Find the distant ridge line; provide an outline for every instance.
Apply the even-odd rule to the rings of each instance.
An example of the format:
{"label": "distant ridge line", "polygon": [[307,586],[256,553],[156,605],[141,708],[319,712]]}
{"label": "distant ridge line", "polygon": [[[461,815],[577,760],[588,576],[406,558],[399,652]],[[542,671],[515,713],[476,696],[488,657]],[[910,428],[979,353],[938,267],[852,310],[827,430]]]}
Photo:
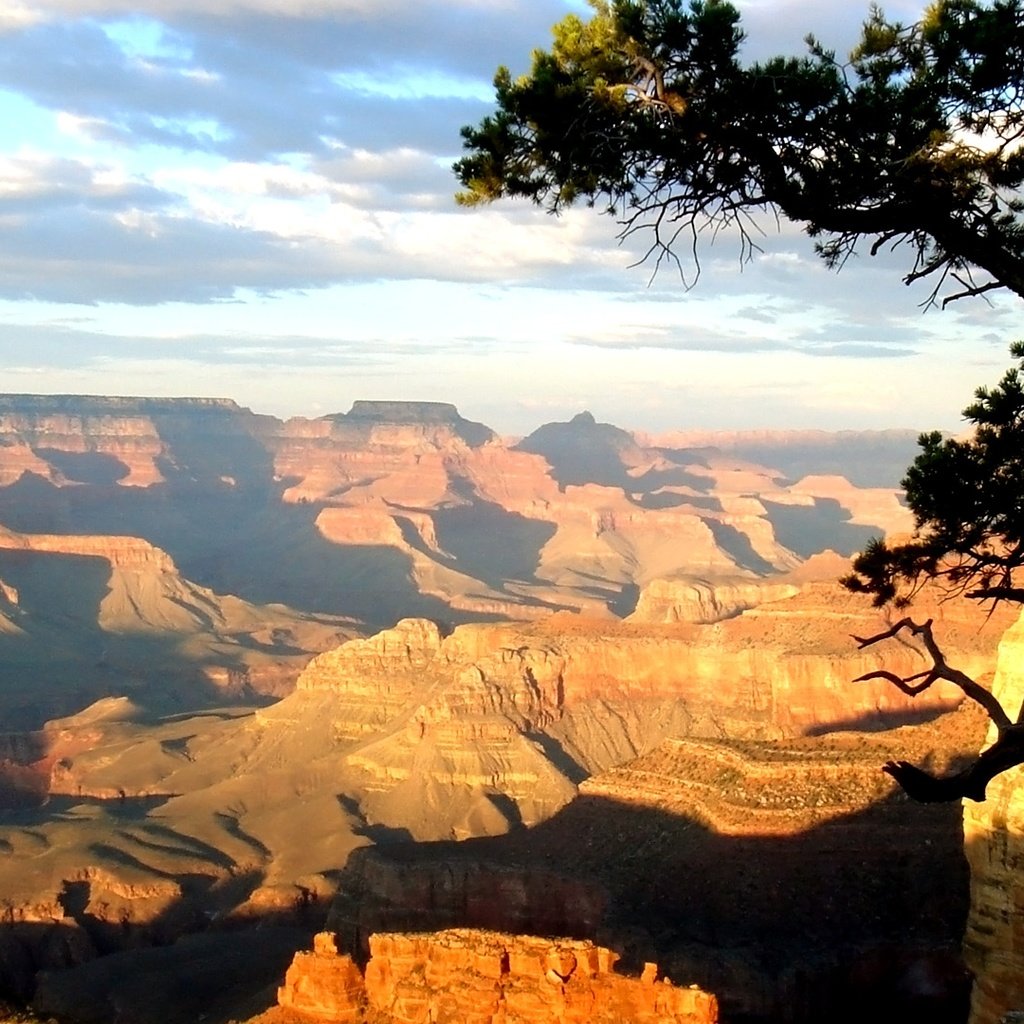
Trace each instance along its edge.
{"label": "distant ridge line", "polygon": [[0,394],[0,411],[20,411],[24,410],[62,412],[114,411],[118,412],[135,411],[140,412],[169,411],[183,409],[240,412],[251,411],[227,398],[116,396],[62,394]]}

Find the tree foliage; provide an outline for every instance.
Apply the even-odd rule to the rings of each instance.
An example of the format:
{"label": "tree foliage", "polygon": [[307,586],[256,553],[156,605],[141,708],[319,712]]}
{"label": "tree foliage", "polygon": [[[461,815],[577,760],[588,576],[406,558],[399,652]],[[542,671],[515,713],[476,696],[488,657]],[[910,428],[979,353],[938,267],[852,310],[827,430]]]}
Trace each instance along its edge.
{"label": "tree foliage", "polygon": [[[571,15],[555,26],[551,50],[534,52],[530,73],[517,78],[499,68],[496,113],[462,132],[468,154],[456,164],[465,204],[522,196],[556,213],[577,201],[599,206],[619,218],[623,237],[647,232],[650,260],[697,263],[697,240],[703,231],[735,230],[746,259],[756,250],[757,214],[766,210],[803,224],[827,264],[838,268],[862,244],[871,252],[903,246],[911,253],[905,281],[929,280],[933,299],[948,288],[944,302],[1004,287],[1024,298],[1024,0],[935,0],[915,25],[894,23],[873,7],[854,51],[843,61],[810,37],[806,56],[744,64],[739,14],[722,0],[590,0],[594,13],[588,21]],[[975,431],[965,440],[927,433],[903,484],[917,525],[912,539],[900,544],[875,541],[856,559],[846,587],[872,596],[875,605],[907,608],[923,582],[934,579],[973,599],[1024,603],[1024,587],[1015,579],[1024,561],[1024,342],[1012,348],[1019,362],[994,389],[981,388],[965,414]],[[1024,761],[1024,708],[1012,719],[992,693],[946,661],[930,623],[903,617],[875,636],[853,638],[863,649],[906,633],[918,640],[929,667],[905,678],[882,669],[861,678],[883,678],[911,697],[946,679],[983,707],[994,725],[997,740],[962,771],[939,779],[902,760],[884,767],[915,800],[983,799],[991,777]]]}
{"label": "tree foliage", "polygon": [[[916,526],[911,540],[897,544],[875,539],[854,561],[853,572],[841,581],[849,590],[871,595],[876,607],[908,608],[923,583],[937,581],[953,593],[984,602],[1006,601],[1024,605],[1024,590],[1017,577],[1024,564],[1024,356],[1024,343],[1016,343],[1010,349],[1021,365],[1010,369],[995,388],[980,387],[963,415],[975,428],[967,439],[945,438],[935,431],[919,437],[920,452],[902,482]],[[905,761],[891,761],[884,767],[913,798],[925,801],[984,800],[987,784],[995,775],[1024,762],[1024,705],[1012,719],[994,695],[964,673],[948,665],[933,636],[931,620],[920,623],[904,616],[888,630],[869,638],[854,637],[862,649],[905,632],[922,640],[931,667],[905,678],[881,669],[860,678],[884,678],[912,697],[942,678],[960,687],[966,696],[984,708],[995,729],[997,740],[961,771],[939,779]]]}
{"label": "tree foliage", "polygon": [[649,259],[677,262],[696,255],[696,240],[703,230],[735,229],[745,258],[756,248],[755,212],[769,210],[803,224],[828,264],[839,267],[862,241],[872,250],[905,244],[912,256],[905,280],[930,279],[934,297],[947,284],[951,298],[1004,286],[1024,296],[1024,209],[1018,192],[1024,179],[1022,84],[1024,25],[1021,0],[936,0],[916,25],[901,25],[873,8],[856,49],[843,61],[810,37],[807,56],[744,64],[739,13],[728,2],[709,0],[590,0],[595,14],[585,21],[572,14],[555,26],[551,49],[534,51],[530,73],[516,78],[504,67],[496,75],[497,111],[462,134],[469,153],[454,166],[463,188],[458,201],[471,204],[504,196],[525,197],[555,212],[580,201],[599,206],[620,218],[623,234],[647,233]]}
{"label": "tree foliage", "polygon": [[1016,585],[1015,574],[1024,564],[1024,378],[1024,342],[1011,348],[1021,365],[1010,369],[996,388],[978,388],[975,402],[964,411],[965,418],[976,427],[967,439],[944,438],[940,433],[923,434],[919,440],[921,451],[902,482],[915,522],[914,539],[896,546],[876,539],[854,562],[854,572],[843,581],[850,590],[872,595],[875,605],[906,608],[924,581],[937,579],[946,583],[950,589],[974,599],[1024,603],[1024,587]]}

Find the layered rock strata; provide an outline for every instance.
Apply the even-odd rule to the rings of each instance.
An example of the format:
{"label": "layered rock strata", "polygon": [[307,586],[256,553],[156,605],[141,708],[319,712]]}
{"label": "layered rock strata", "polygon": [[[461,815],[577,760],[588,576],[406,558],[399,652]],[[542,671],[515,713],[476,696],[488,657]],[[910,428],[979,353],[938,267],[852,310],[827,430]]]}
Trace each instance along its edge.
{"label": "layered rock strata", "polygon": [[790,583],[716,582],[694,578],[677,579],[654,579],[642,588],[635,610],[629,617],[630,621],[656,623],[689,622],[697,624],[709,624],[723,620],[764,603],[785,599],[799,594],[799,587]]}
{"label": "layered rock strata", "polygon": [[[964,841],[971,872],[971,902],[964,944],[965,956],[974,976],[970,1022],[974,1024],[997,1024],[1007,1012],[1024,1006],[1024,768],[1018,766],[995,777],[988,785],[985,802],[964,801]],[[997,669],[993,692],[1013,719],[1024,704],[1024,614],[1000,642]],[[996,739],[993,727],[986,741],[990,743]]]}
{"label": "layered rock strata", "polygon": [[552,939],[457,928],[429,935],[381,934],[370,938],[370,958],[363,979],[350,957],[339,954],[330,933],[317,935],[313,952],[297,954],[278,993],[279,1004],[309,1017],[341,1024],[365,1019],[363,1009],[395,1024],[555,1024],[714,1024],[718,1021],[717,999],[695,987],[680,988],[660,976],[656,963],[646,963],[640,979],[614,973],[617,953],[584,940]]}
{"label": "layered rock strata", "polygon": [[977,719],[949,730],[950,749],[933,749],[946,726],[908,727],[888,736],[847,733],[782,743],[667,740],[643,757],[581,783],[578,798],[536,828],[482,841],[360,849],[349,861],[328,923],[357,951],[374,932],[474,927],[588,937],[623,950],[632,966],[657,959],[671,976],[692,979],[717,995],[733,1017],[786,1021],[927,1019],[954,1021],[966,1005],[968,978],[957,954],[967,908],[967,880],[956,809],[910,804],[879,769],[888,757],[904,756],[941,768],[978,740]]}
{"label": "layered rock strata", "polygon": [[[541,428],[517,449],[444,403],[356,402],[349,413],[279,421],[222,400],[0,395],[0,520],[9,526],[75,534],[133,531],[163,548],[188,576],[218,591],[320,611],[354,615],[379,627],[409,615],[450,611],[457,622],[473,616],[533,619],[559,608],[619,616],[632,610],[637,590],[659,580],[740,587],[788,571],[824,543],[850,553],[872,534],[910,527],[909,515],[897,500],[895,486],[862,491],[831,475],[808,475],[794,486],[778,471],[709,449],[675,450],[644,447],[624,431],[586,416]],[[659,620],[727,614],[748,606],[754,590],[741,596],[701,594],[670,603],[650,593]],[[330,569],[349,586],[324,581]]]}

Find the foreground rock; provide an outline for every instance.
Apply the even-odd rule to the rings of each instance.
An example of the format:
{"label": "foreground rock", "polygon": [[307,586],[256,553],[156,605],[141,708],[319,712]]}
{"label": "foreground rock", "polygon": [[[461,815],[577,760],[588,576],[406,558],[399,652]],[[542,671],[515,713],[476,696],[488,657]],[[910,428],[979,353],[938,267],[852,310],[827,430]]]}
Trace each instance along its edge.
{"label": "foreground rock", "polygon": [[328,922],[348,949],[362,950],[372,933],[468,927],[584,937],[618,950],[637,974],[646,961],[657,961],[670,975],[715,992],[728,1019],[797,1022],[929,1021],[956,1024],[965,1018],[969,979],[958,954],[969,900],[958,808],[911,804],[878,768],[897,752],[920,761],[941,728],[934,723],[873,736],[848,732],[775,744],[670,739],[635,761],[581,783],[578,797],[547,822],[505,836],[461,842],[366,848],[352,854]]}
{"label": "foreground rock", "polygon": [[418,1024],[429,1021],[441,1024],[626,1024],[714,1024],[718,1020],[717,999],[696,987],[678,988],[666,979],[659,980],[657,964],[647,963],[640,979],[614,973],[618,954],[585,940],[552,939],[468,929],[455,929],[429,935],[381,934],[370,938],[370,957],[364,978],[350,957],[338,953],[332,934],[317,935],[313,952],[297,954],[279,991],[279,1005],[315,1019],[334,1022],[358,1022],[373,1014],[396,1024]]}
{"label": "foreground rock", "polygon": [[[1024,768],[1018,767],[997,776],[987,787],[987,798],[984,803],[964,802],[964,831],[965,849],[971,869],[971,903],[964,946],[966,959],[975,976],[970,1024],[997,1024],[1008,1011],[1024,1006]],[[1024,702],[1024,614],[1006,634],[999,647],[998,665],[993,690],[1012,718]],[[987,742],[996,739],[992,728]]]}

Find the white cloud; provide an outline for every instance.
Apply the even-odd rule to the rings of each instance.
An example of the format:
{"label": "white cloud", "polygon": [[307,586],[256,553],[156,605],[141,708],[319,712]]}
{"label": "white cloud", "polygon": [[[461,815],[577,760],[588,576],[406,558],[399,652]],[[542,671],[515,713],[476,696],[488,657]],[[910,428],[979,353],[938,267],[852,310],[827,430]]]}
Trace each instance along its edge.
{"label": "white cloud", "polygon": [[[31,327],[41,366],[24,359],[13,335],[4,362],[56,389],[139,391],[151,379],[171,393],[226,393],[276,412],[273,380],[286,381],[290,411],[305,411],[305,399],[332,410],[375,391],[454,399],[467,408],[506,409],[526,430],[528,407],[571,413],[586,405],[628,426],[631,409],[676,426],[675,413],[829,425],[866,425],[892,408],[926,426],[965,373],[957,346],[1002,365],[1017,306],[922,317],[899,281],[901,253],[852,261],[839,277],[822,267],[798,227],[758,214],[765,251],[742,269],[732,239],[702,247],[703,277],[689,293],[668,268],[648,287],[651,267],[630,268],[643,243],[617,244],[615,221],[582,209],[555,220],[527,204],[503,203],[473,211],[456,209],[450,163],[460,149],[458,128],[486,114],[493,68],[501,61],[520,68],[575,0],[427,0],[414,6],[392,0],[37,0],[0,13],[0,98],[17,114],[0,123],[0,257],[0,309],[9,322]],[[851,42],[868,8],[815,0],[744,3],[752,55],[795,46],[809,28],[841,49]],[[942,383],[900,401],[896,393],[920,381],[934,351],[943,352]],[[88,325],[55,324],[57,310],[88,316]],[[878,358],[886,354],[884,389],[876,385]]]}

